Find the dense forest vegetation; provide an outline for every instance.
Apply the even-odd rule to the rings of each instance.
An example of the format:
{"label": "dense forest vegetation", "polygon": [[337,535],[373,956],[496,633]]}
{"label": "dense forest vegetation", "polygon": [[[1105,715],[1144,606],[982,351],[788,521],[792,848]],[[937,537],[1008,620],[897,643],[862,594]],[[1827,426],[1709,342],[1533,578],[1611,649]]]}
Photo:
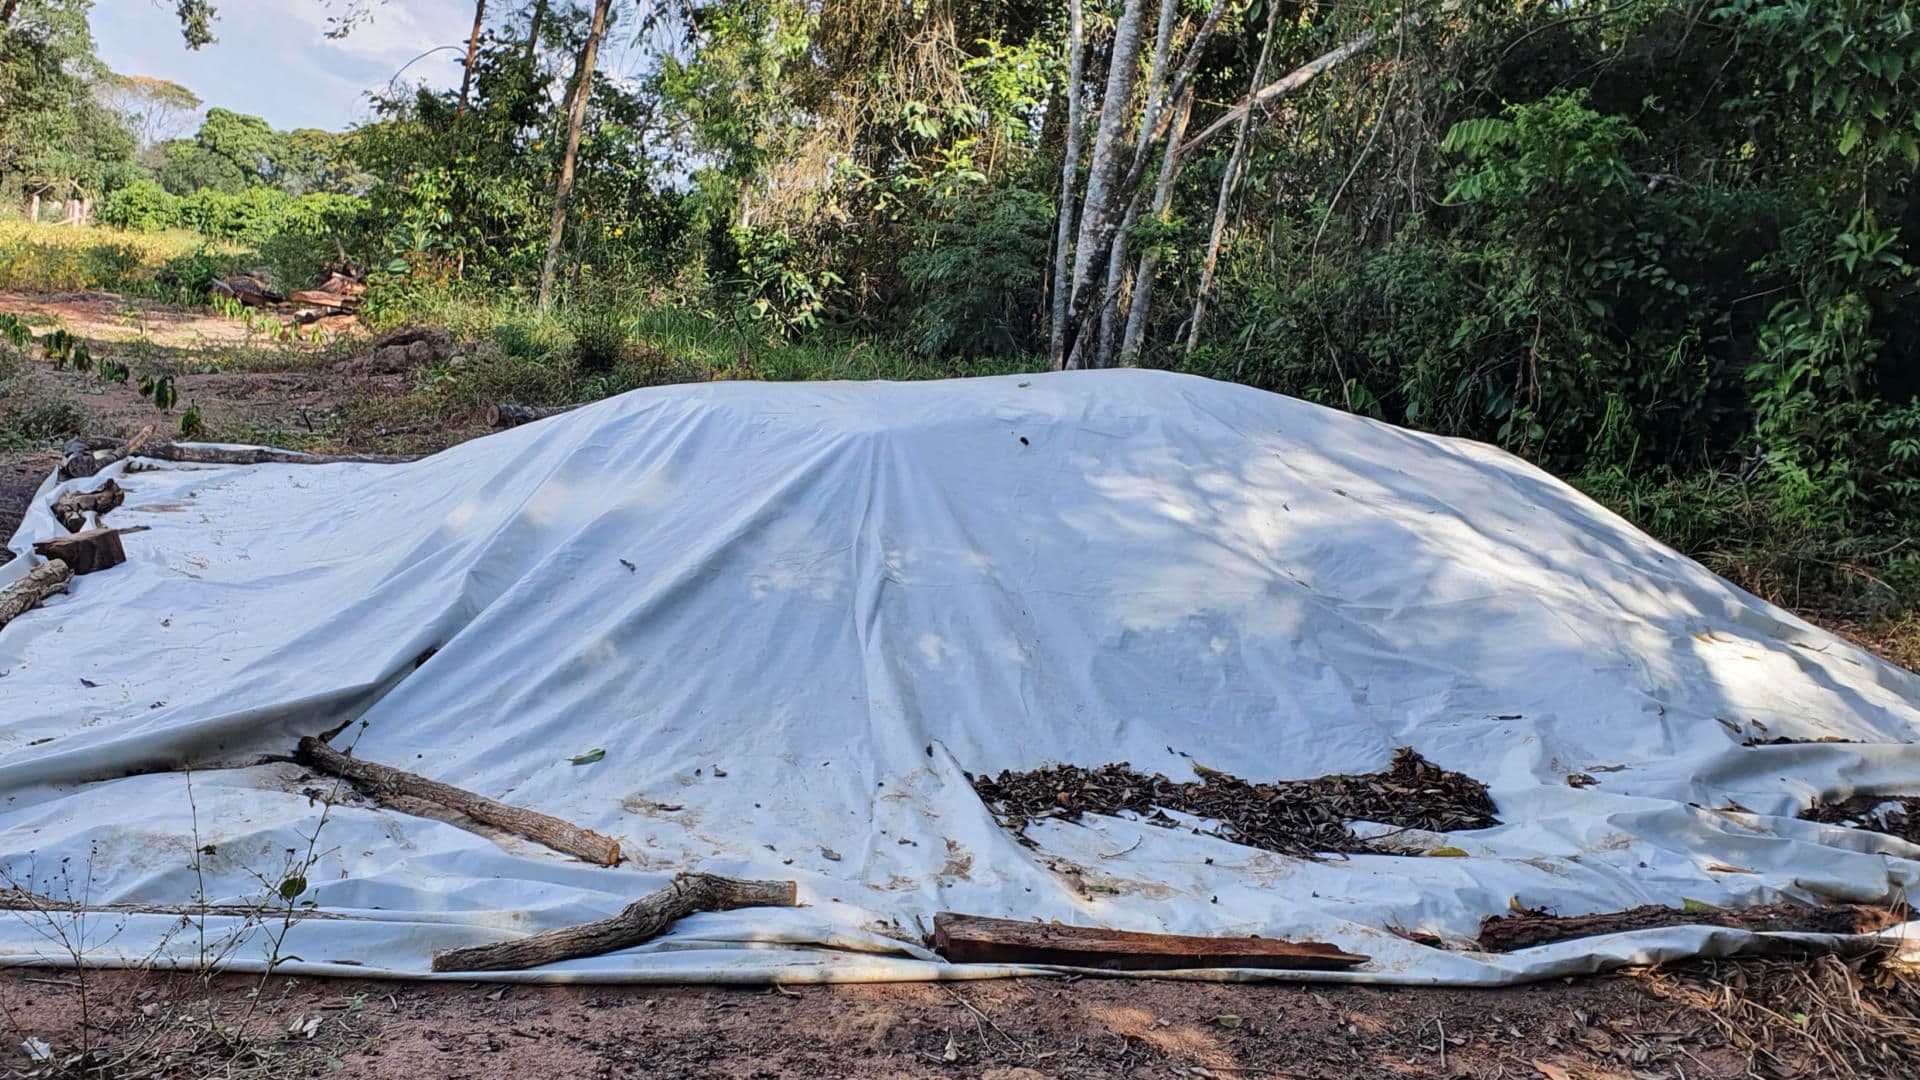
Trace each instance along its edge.
{"label": "dense forest vegetation", "polygon": [[[677,0],[477,0],[462,86],[445,92],[399,83],[352,132],[275,131],[263,120],[201,105],[183,88],[106,71],[93,57],[86,0],[5,0],[0,43],[0,200],[13,212],[136,231],[180,229],[239,244],[287,279],[340,261],[369,271],[373,320],[461,317],[528,366],[554,362],[527,320],[558,323],[570,363],[601,393],[660,376],[625,362],[620,320],[636,306],[692,312],[744,340],[836,343],[916,354],[949,369],[1137,364],[1236,380],[1417,428],[1487,440],[1541,463],[1760,592],[1884,609],[1920,598],[1920,303],[1912,266],[1920,222],[1920,32],[1895,0],[1357,0]],[[638,43],[650,58],[631,79],[595,70],[606,40]],[[214,7],[185,3],[183,46],[220,47]],[[339,7],[334,33],[377,32],[380,4]],[[555,379],[552,396],[590,392]]]}

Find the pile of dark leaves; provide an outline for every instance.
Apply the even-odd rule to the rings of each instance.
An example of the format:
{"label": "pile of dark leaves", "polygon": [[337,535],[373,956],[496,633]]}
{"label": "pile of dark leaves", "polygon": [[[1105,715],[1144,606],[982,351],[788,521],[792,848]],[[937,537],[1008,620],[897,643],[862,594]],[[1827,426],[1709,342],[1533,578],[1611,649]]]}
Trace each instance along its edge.
{"label": "pile of dark leaves", "polygon": [[1835,803],[1818,803],[1800,812],[1799,818],[1827,824],[1851,825],[1893,836],[1920,845],[1920,797],[1901,796],[1857,795]]}
{"label": "pile of dark leaves", "polygon": [[1063,764],[1025,772],[1004,771],[998,777],[971,777],[974,788],[1005,828],[1019,836],[1031,821],[1049,818],[1076,820],[1084,813],[1107,814],[1132,811],[1153,824],[1171,827],[1177,824],[1164,811],[1176,811],[1218,823],[1218,836],[1240,844],[1306,858],[1325,853],[1365,853],[1389,850],[1353,833],[1351,823],[1361,821],[1438,832],[1477,829],[1499,824],[1485,785],[1465,775],[1435,767],[1409,748],[1402,748],[1384,772],[1256,784],[1199,766],[1200,782],[1179,782],[1134,771],[1124,762],[1088,769]]}

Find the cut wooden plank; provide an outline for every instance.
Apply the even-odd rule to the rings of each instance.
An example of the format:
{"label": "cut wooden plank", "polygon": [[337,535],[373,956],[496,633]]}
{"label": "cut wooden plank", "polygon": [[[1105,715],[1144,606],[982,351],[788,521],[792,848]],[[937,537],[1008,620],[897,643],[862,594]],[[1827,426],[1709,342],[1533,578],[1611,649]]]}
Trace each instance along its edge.
{"label": "cut wooden plank", "polygon": [[69,567],[74,575],[84,575],[108,569],[127,561],[121,538],[123,530],[108,528],[98,528],[35,543],[32,550],[50,560],[57,560]]}
{"label": "cut wooden plank", "polygon": [[53,514],[69,532],[78,532],[86,526],[86,514],[93,513],[96,518],[122,505],[125,498],[124,490],[113,480],[109,479],[100,487],[90,492],[70,491],[56,498],[52,506]]}
{"label": "cut wooden plank", "polygon": [[433,972],[521,970],[575,958],[598,955],[643,943],[665,932],[676,921],[695,912],[769,906],[793,907],[798,903],[796,882],[737,879],[702,873],[682,873],[667,887],[640,898],[609,919],[548,931],[520,939],[438,952],[432,957]]}
{"label": "cut wooden plank", "polygon": [[303,763],[348,780],[377,801],[409,796],[455,810],[474,820],[535,841],[561,852],[604,866],[616,866],[621,860],[618,841],[543,813],[505,804],[469,791],[388,766],[346,755],[320,739],[304,736],[298,745],[296,756]]}
{"label": "cut wooden plank", "polygon": [[1821,907],[1789,902],[1737,909],[1697,906],[1692,910],[1650,904],[1622,911],[1572,916],[1556,916],[1543,911],[1524,911],[1509,915],[1490,916],[1482,922],[1478,939],[1481,950],[1503,952],[1578,938],[1643,929],[1695,925],[1740,929],[1756,932],[1794,932],[1850,935],[1878,930],[1890,924],[1883,911],[1845,906]]}
{"label": "cut wooden plank", "polygon": [[934,949],[954,963],[1004,963],[1056,965],[1121,970],[1171,970],[1201,968],[1252,968],[1286,970],[1321,970],[1349,968],[1369,961],[1369,956],[1348,953],[1330,944],[1247,937],[1217,937],[1146,933],[1002,919],[945,912],[935,914]]}
{"label": "cut wooden plank", "polygon": [[34,568],[23,577],[0,591],[0,628],[4,628],[9,622],[38,606],[49,596],[66,591],[73,575],[71,570],[64,562],[55,560],[47,562]]}

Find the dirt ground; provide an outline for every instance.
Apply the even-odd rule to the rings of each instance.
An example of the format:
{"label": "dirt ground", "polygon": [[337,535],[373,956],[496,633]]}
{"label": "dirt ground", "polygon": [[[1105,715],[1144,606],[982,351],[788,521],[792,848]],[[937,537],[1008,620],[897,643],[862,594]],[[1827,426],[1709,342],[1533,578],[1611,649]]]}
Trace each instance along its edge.
{"label": "dirt ground", "polygon": [[1809,1038],[1786,1033],[1765,1053],[1735,1041],[1713,1004],[1719,979],[1740,968],[1673,976],[1614,976],[1503,990],[1375,989],[1275,984],[1230,986],[1142,980],[1044,979],[964,983],[756,988],[668,987],[535,987],[222,977],[206,985],[195,977],[93,972],[87,990],[88,1044],[81,1043],[80,978],[70,971],[0,975],[0,1016],[18,1064],[27,1064],[19,1045],[36,1038],[61,1057],[92,1047],[161,1076],[337,1074],[372,1078],[659,1077],[937,1077],[1024,1080],[1046,1077],[1512,1077],[1705,1080],[1749,1076],[1914,1075],[1903,1071],[1837,1073]]}
{"label": "dirt ground", "polygon": [[[1536,1077],[1548,1080],[1703,1080],[1740,1077],[1920,1077],[1920,999],[1905,974],[1870,962],[1825,958],[1684,967],[1497,990],[1191,984],[1160,980],[1037,979],[976,983],[732,989],[705,987],[512,987],[466,984],[192,976],[37,969],[0,972],[0,1076],[523,1077],[940,1077],[1019,1080],[1059,1077]],[[51,298],[0,293],[0,310],[59,322],[87,340],[145,349],[178,372],[181,404],[197,403],[220,431],[301,434],[354,394],[377,393],[399,378],[318,346],[266,348],[241,321],[95,293]],[[35,374],[74,395],[101,433],[130,434],[156,414],[133,390],[43,365]],[[31,495],[59,460],[50,450],[0,451],[0,536],[10,535]],[[443,443],[474,432],[430,432]],[[1876,647],[1874,632],[1846,626]]]}

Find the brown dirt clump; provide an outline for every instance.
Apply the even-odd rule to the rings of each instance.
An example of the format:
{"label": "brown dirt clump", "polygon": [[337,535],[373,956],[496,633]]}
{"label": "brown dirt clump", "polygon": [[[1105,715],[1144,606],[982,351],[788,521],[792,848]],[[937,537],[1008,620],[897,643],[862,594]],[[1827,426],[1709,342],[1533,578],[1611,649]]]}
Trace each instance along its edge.
{"label": "brown dirt clump", "polygon": [[1111,815],[1128,810],[1159,826],[1175,825],[1164,811],[1177,811],[1220,823],[1220,837],[1265,850],[1307,858],[1326,853],[1365,853],[1389,850],[1352,832],[1351,823],[1362,821],[1437,832],[1480,829],[1498,824],[1494,806],[1481,781],[1434,766],[1408,747],[1400,749],[1385,772],[1326,776],[1309,780],[1256,783],[1203,767],[1199,782],[1177,782],[1132,770],[1125,762],[1089,769],[1068,765],[970,778],[976,791],[1005,828],[1019,836],[1030,822],[1053,817],[1071,821],[1086,813]]}

